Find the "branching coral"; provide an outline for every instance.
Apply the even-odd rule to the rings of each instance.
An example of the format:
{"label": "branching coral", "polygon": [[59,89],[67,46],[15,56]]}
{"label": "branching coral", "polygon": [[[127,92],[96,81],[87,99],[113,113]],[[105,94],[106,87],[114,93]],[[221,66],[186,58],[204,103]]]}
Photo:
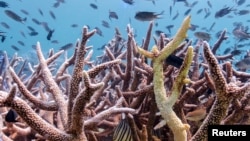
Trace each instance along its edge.
{"label": "branching coral", "polygon": [[153,64],[153,70],[154,76],[153,80],[155,97],[156,102],[159,109],[163,117],[167,124],[173,132],[174,134],[175,141],[186,141],[187,137],[186,130],[188,130],[188,125],[183,124],[179,118],[178,118],[173,110],[173,106],[177,100],[185,83],[187,74],[192,61],[193,56],[193,52],[192,47],[189,47],[185,60],[176,79],[169,97],[167,97],[163,79],[164,78],[163,73],[163,62],[169,55],[173,53],[178,46],[186,37],[186,33],[190,25],[190,16],[184,20],[183,24],[172,41],[165,46],[162,50],[158,51],[159,50],[155,47],[153,48],[151,53],[143,50],[139,48],[139,52],[140,52],[147,57],[148,57],[152,58]]}
{"label": "branching coral", "polygon": [[[172,39],[160,35],[158,39],[154,37],[155,43],[150,53],[148,50],[154,22],[150,22],[146,37],[141,46],[135,41],[133,31],[129,24],[127,28],[127,41],[116,27],[114,39],[104,46],[105,50],[101,56],[95,57],[95,61],[92,61],[93,50],[91,46],[86,46],[88,41],[95,34],[95,30],[89,32],[84,26],[81,40],[77,40],[73,55],[68,58],[67,52],[62,50],[57,52],[51,49],[46,57],[42,50],[39,42],[36,47],[36,52],[38,56],[38,64],[33,66],[33,60],[25,60],[15,54],[10,61],[7,52],[3,53],[4,60],[0,60],[0,123],[1,127],[0,134],[3,140],[11,141],[20,138],[28,140],[75,141],[109,141],[113,139],[113,133],[124,133],[135,141],[151,141],[155,140],[180,141],[190,140],[194,141],[207,140],[207,127],[212,124],[250,124],[249,103],[249,73],[237,71],[227,59],[233,57],[233,54],[222,56],[216,55],[220,47],[227,38],[225,29],[211,50],[207,42],[198,41],[193,52],[192,41],[184,42],[190,23],[190,15],[184,19],[182,26]],[[168,62],[168,56],[174,56],[183,61],[181,67],[172,66],[173,62]],[[16,111],[19,117],[12,121],[7,119],[9,111]],[[122,128],[116,128],[123,121],[130,128],[129,132]],[[123,134],[119,134],[116,138],[123,139]],[[203,57],[198,51],[203,47]],[[125,116],[126,120],[121,119],[121,112]],[[62,63],[60,56],[65,53]],[[146,59],[151,58],[151,62]],[[204,116],[206,116],[201,125]]]}

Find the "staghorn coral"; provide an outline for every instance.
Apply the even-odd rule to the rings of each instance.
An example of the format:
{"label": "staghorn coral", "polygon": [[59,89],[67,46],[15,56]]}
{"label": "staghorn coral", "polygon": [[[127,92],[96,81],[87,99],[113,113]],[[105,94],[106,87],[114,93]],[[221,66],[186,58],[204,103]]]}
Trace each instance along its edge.
{"label": "staghorn coral", "polygon": [[[126,120],[131,130],[131,135],[134,141],[143,141],[163,140],[171,141],[176,140],[180,141],[189,140],[207,140],[207,126],[213,124],[250,124],[249,108],[249,73],[236,71],[228,60],[231,56],[227,57],[215,55],[219,48],[227,38],[225,29],[211,50],[208,42],[198,41],[193,50],[191,42],[183,42],[190,23],[190,19],[188,15],[174,38],[167,38],[162,35],[155,42],[151,52],[148,51],[151,34],[154,22],[150,22],[146,37],[141,46],[135,41],[132,27],[127,26],[127,40],[124,39],[116,27],[114,38],[106,45],[104,53],[93,62],[91,56],[94,50],[87,46],[87,41],[94,35],[95,31],[88,32],[87,27],[83,28],[82,39],[77,41],[74,54],[68,58],[65,51],[55,52],[51,49],[46,57],[41,50],[40,42],[36,48],[39,62],[36,66],[31,65],[32,60],[24,60],[15,54],[10,61],[6,52],[4,54],[4,60],[0,66],[0,121],[2,125],[0,135],[3,140],[28,140],[52,141],[61,140],[82,141],[86,140],[95,141],[110,141],[117,126],[121,120],[121,113],[125,113]],[[165,60],[170,55],[175,55],[184,59],[181,68],[176,68],[168,64]],[[9,109],[14,109],[19,115],[17,122],[8,122],[4,120]],[[56,66],[57,61],[64,52],[64,59],[60,66]],[[189,114],[202,107],[203,111],[195,114]],[[204,109],[207,113],[205,119],[196,117],[204,116]],[[203,57],[199,52],[203,48]],[[194,118],[198,121],[189,121]],[[151,63],[148,58],[152,59]],[[201,125],[199,121],[203,121]]]}

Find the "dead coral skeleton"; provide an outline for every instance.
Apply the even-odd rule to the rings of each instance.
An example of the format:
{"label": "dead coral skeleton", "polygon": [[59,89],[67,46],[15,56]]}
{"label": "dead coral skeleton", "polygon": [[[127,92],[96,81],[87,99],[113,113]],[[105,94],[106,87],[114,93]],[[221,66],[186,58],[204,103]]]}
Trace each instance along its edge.
{"label": "dead coral skeleton", "polygon": [[[127,29],[127,40],[124,39],[118,29],[115,30],[115,36],[105,47],[103,55],[97,57],[95,61],[92,61],[93,48],[87,45],[87,41],[95,34],[95,30],[88,32],[87,27],[83,28],[82,38],[76,42],[74,54],[68,59],[67,52],[50,50],[46,58],[42,52],[40,43],[37,43],[36,50],[39,63],[33,67],[31,60],[24,60],[15,54],[10,61],[6,52],[0,66],[0,114],[0,135],[3,140],[21,140],[82,141],[88,140],[99,141],[109,141],[113,139],[114,131],[121,121],[121,113],[125,113],[126,123],[130,128],[130,134],[120,129],[135,140],[133,141],[174,140],[176,133],[171,126],[167,125],[161,111],[165,109],[159,106],[160,99],[156,93],[154,81],[163,81],[161,87],[162,92],[157,92],[168,98],[175,94],[175,99],[168,110],[178,118],[183,128],[184,139],[195,141],[206,140],[207,136],[206,128],[210,124],[250,124],[249,106],[249,73],[236,71],[228,60],[233,56],[225,57],[217,56],[216,52],[226,38],[226,30],[224,30],[218,40],[211,49],[207,42],[199,41],[194,47],[192,56],[191,42],[182,41],[187,35],[181,32],[182,39],[175,43],[175,48],[171,48],[171,55],[184,59],[184,63],[181,68],[175,67],[165,60],[168,55],[159,55],[163,52],[168,52],[166,46],[170,46],[179,37],[167,38],[161,35],[159,39],[154,38],[155,43],[152,52],[148,52],[153,23],[150,22],[146,37],[142,44],[143,53],[138,49],[139,45],[134,39],[133,30],[129,25]],[[148,59],[160,57],[158,64],[161,69],[161,80],[155,80],[155,71],[154,64]],[[18,113],[18,120],[14,122],[5,121],[6,114],[11,108]],[[65,54],[63,62],[58,66],[57,62],[63,53]],[[185,64],[185,56],[189,58],[190,68]],[[179,78],[182,71],[187,71],[183,75]]]}

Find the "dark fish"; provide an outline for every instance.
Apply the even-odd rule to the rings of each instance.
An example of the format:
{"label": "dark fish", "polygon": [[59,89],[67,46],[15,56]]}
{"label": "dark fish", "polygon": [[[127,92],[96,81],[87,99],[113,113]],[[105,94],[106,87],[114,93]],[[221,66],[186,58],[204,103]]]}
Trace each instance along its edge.
{"label": "dark fish", "polygon": [[160,30],[155,30],[155,34],[158,36],[161,36],[159,35],[164,34],[165,37],[169,37],[170,35],[167,34]]}
{"label": "dark fish", "polygon": [[169,33],[171,33],[171,29],[175,26],[173,25],[169,25],[165,27],[167,28]]}
{"label": "dark fish", "polygon": [[93,28],[96,29],[96,33],[100,36],[103,36],[101,29],[97,27]]}
{"label": "dark fish", "polygon": [[201,9],[197,10],[196,14],[200,14],[203,10],[204,9]]}
{"label": "dark fish", "polygon": [[171,19],[174,20],[179,16],[179,12],[177,11],[176,15]]}
{"label": "dark fish", "polygon": [[18,44],[22,45],[20,46],[25,46],[24,42],[22,41],[18,41]]}
{"label": "dark fish", "polygon": [[27,10],[22,9],[20,10],[23,14],[28,15],[30,14],[26,11]]}
{"label": "dark fish", "polygon": [[5,40],[6,38],[6,36],[5,35],[0,35],[1,39],[2,44]]}
{"label": "dark fish", "polygon": [[107,27],[105,28],[110,28],[109,23],[108,22],[103,20],[102,22],[102,26]]}
{"label": "dark fish", "polygon": [[52,29],[50,29],[47,22],[41,22],[41,24],[46,31],[48,32]]}
{"label": "dark fish", "polygon": [[193,8],[194,6],[198,4],[198,1],[194,1],[192,4],[191,3],[189,7]]}
{"label": "dark fish", "polygon": [[18,15],[12,11],[10,10],[6,10],[4,11],[7,16],[16,21],[19,22],[24,23],[22,22],[26,21],[26,18],[22,18]]}
{"label": "dark fish", "polygon": [[55,20],[56,18],[55,14],[51,11],[49,11],[50,16]]}
{"label": "dark fish", "polygon": [[211,9],[212,7],[212,5],[210,1],[208,0],[207,3],[207,4]]}
{"label": "dark fish", "polygon": [[1,25],[7,29],[10,29],[10,27],[7,23],[3,22],[1,22]]}
{"label": "dark fish", "polygon": [[6,115],[5,117],[5,121],[8,122],[17,122],[17,119],[18,115],[15,110],[11,109],[10,109]]}
{"label": "dark fish", "polygon": [[25,38],[26,38],[25,33],[22,31],[20,31],[20,34]]}
{"label": "dark fish", "polygon": [[35,29],[33,27],[29,26],[26,27],[31,31],[35,31]]}
{"label": "dark fish", "polygon": [[250,10],[241,10],[237,12],[234,12],[239,15],[245,15],[250,13]]}
{"label": "dark fish", "polygon": [[170,17],[172,13],[172,6],[170,6],[169,9]]}
{"label": "dark fish", "polygon": [[98,9],[98,6],[96,4],[90,3],[90,7],[92,7],[94,9]]}
{"label": "dark fish", "polygon": [[122,119],[116,128],[115,128],[113,136],[113,141],[133,141],[131,128],[130,128],[129,124],[128,124],[126,119]]}
{"label": "dark fish", "polygon": [[246,0],[238,0],[237,3],[238,7],[239,6],[245,3]]}
{"label": "dark fish", "polygon": [[186,16],[190,13],[192,9],[190,8],[184,12],[185,17]]}
{"label": "dark fish", "polygon": [[51,29],[48,33],[47,38],[46,36],[47,40],[51,40],[52,35],[54,32],[54,28],[52,31]]}
{"label": "dark fish", "polygon": [[134,3],[134,1],[132,0],[123,0],[123,2],[128,3],[126,4],[133,5]]}
{"label": "dark fish", "polygon": [[212,22],[214,23],[210,26],[209,31],[213,31],[212,30],[215,25],[215,22]]}
{"label": "dark fish", "polygon": [[43,15],[43,11],[40,9],[38,9],[38,13],[39,12],[42,17]]}
{"label": "dark fish", "polygon": [[183,59],[177,56],[170,54],[172,55],[169,55],[165,61],[165,63],[166,63],[173,66],[177,68],[180,68],[183,62]]}
{"label": "dark fish", "polygon": [[72,43],[68,43],[68,44],[63,45],[65,46],[60,47],[60,50],[67,50],[72,47],[73,47],[73,44]]}
{"label": "dark fish", "polygon": [[20,49],[14,45],[10,45],[12,46],[10,47],[16,51],[19,51]]}
{"label": "dark fish", "polygon": [[151,21],[156,19],[160,19],[161,18],[160,15],[163,15],[164,11],[160,12],[162,13],[156,14],[156,12],[153,12],[143,11],[141,12],[137,12],[134,17],[136,19],[140,21]]}
{"label": "dark fish", "polygon": [[42,24],[41,23],[41,22],[34,18],[32,18],[32,21],[38,25]]}
{"label": "dark fish", "polygon": [[223,53],[224,54],[228,54],[231,50],[231,48],[229,47],[225,49]]}
{"label": "dark fish", "polygon": [[205,19],[211,15],[211,12],[207,12],[205,16],[204,15],[204,19]]}
{"label": "dark fish", "polygon": [[231,9],[230,7],[226,7],[221,9],[215,13],[215,18],[220,18],[226,15],[228,15],[231,11],[235,11],[234,10],[231,6]]}
{"label": "dark fish", "polygon": [[112,11],[109,10],[109,18],[111,21],[111,18],[116,19],[118,19],[118,16],[116,12]]}
{"label": "dark fish", "polygon": [[60,2],[58,1],[54,3],[53,6],[54,8],[58,8],[60,6]]}
{"label": "dark fish", "polygon": [[0,1],[0,7],[5,8],[10,7],[7,5],[9,4],[3,1]]}
{"label": "dark fish", "polygon": [[76,24],[73,24],[70,26],[74,28],[77,27],[79,26]]}
{"label": "dark fish", "polygon": [[191,24],[189,30],[193,31],[197,30],[195,29],[200,27],[197,25]]}
{"label": "dark fish", "polygon": [[195,37],[202,40],[209,41],[211,37],[209,33],[203,32],[195,32],[194,35]]}
{"label": "dark fish", "polygon": [[58,40],[52,40],[51,43],[58,44],[59,43]]}
{"label": "dark fish", "polygon": [[38,35],[38,32],[34,31],[32,31],[28,34],[31,36],[35,36]]}
{"label": "dark fish", "polygon": [[242,51],[244,50],[233,49],[235,50],[231,51],[231,54],[235,56],[238,55],[239,55],[244,52]]}

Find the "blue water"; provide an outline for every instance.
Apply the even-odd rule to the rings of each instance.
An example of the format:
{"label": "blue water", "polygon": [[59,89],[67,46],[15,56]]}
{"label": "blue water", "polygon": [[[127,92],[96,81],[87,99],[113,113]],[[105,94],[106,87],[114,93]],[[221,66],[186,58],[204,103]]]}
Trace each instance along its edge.
{"label": "blue water", "polygon": [[[179,27],[184,17],[184,12],[188,9],[183,2],[177,2],[173,6],[173,0],[155,0],[155,6],[151,1],[143,0],[135,0],[134,5],[129,5],[120,0],[68,0],[64,3],[61,3],[58,8],[54,8],[53,5],[56,1],[48,0],[34,0],[30,1],[24,0],[4,0],[9,4],[9,8],[0,8],[0,22],[4,22],[11,26],[9,30],[0,25],[0,31],[6,32],[7,39],[2,43],[0,41],[0,49],[8,52],[9,56],[13,55],[16,51],[11,48],[11,44],[16,46],[21,50],[17,51],[18,55],[28,58],[34,58],[35,51],[32,47],[36,42],[40,42],[45,55],[51,47],[56,51],[58,51],[60,47],[68,43],[75,43],[78,38],[81,38],[81,30],[84,25],[88,25],[91,31],[95,27],[99,27],[103,33],[103,37],[96,34],[89,40],[88,45],[93,45],[94,52],[94,56],[102,54],[103,50],[95,50],[109,41],[114,37],[114,28],[117,26],[125,39],[127,38],[126,30],[126,26],[130,23],[136,34],[136,42],[140,45],[145,37],[149,22],[144,22],[134,19],[134,16],[137,11],[150,11],[158,13],[165,11],[161,19],[157,19],[155,22],[159,26],[154,26],[153,30],[161,30],[168,33],[166,26],[171,24],[175,25],[171,32],[172,37]],[[225,48],[234,46],[236,40],[231,32],[233,31],[233,22],[241,22],[245,25],[249,25],[249,14],[241,16],[230,13],[231,18],[227,16],[216,19],[214,17],[215,13],[226,5],[238,10],[249,9],[247,6],[250,2],[247,0],[243,5],[239,6],[236,5],[235,0],[210,0],[213,7],[209,8],[206,0],[198,0],[198,3],[192,9],[190,13],[192,17],[192,24],[201,26],[195,31],[206,31],[201,28],[205,28],[209,29],[213,22],[216,22],[213,30],[209,32],[212,37],[209,44],[213,45],[217,39],[215,35],[219,30],[227,29],[229,37],[227,41],[222,44],[219,54],[221,54]],[[47,22],[50,28],[55,30],[51,40],[58,40],[58,44],[52,43],[46,39],[47,33],[42,26],[38,25],[31,21],[32,17],[42,22]],[[23,23],[17,22],[7,16],[3,11],[8,9],[12,10],[23,18],[26,17],[27,21]],[[204,10],[197,16],[196,11],[202,8],[208,8],[211,14],[208,18],[204,19],[205,14]],[[109,10],[116,12],[119,16],[119,20],[113,19],[111,20],[108,18],[109,14]],[[36,36],[28,36],[29,29],[26,26],[30,26],[40,33]],[[106,28],[101,25],[102,20],[108,21],[110,25],[110,28]],[[195,40],[196,39],[193,34],[193,31],[189,31],[188,34],[189,39]],[[98,5],[98,9],[94,9],[89,6],[90,2]],[[56,17],[56,21],[49,15],[49,11],[53,11]],[[174,20],[171,20],[178,10],[179,14],[178,18]],[[30,15],[26,15],[20,11],[22,9],[27,11]],[[23,41],[25,46],[18,45],[18,41]],[[170,17],[169,8],[172,5],[172,14]],[[38,9],[42,10],[44,15],[43,16],[39,14]],[[26,38],[21,35],[20,31],[25,32]],[[194,0],[187,0],[190,4],[196,1]],[[72,48],[68,50],[70,55],[74,49]],[[77,24],[79,27],[71,27],[72,24]],[[248,46],[241,49],[247,50]],[[151,47],[153,44],[153,40],[151,40]]]}

